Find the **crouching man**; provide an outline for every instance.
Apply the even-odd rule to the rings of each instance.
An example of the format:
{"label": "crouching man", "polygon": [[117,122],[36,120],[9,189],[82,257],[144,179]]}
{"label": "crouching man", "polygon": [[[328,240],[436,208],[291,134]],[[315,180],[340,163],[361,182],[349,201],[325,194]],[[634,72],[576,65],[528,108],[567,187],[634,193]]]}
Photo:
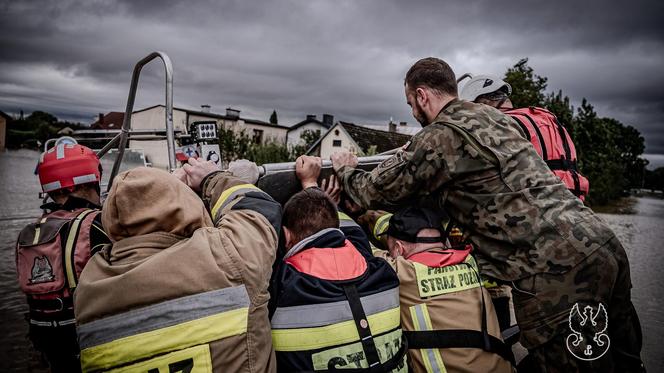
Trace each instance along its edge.
{"label": "crouching man", "polygon": [[513,359],[510,348],[502,342],[497,318],[488,292],[482,287],[475,261],[470,254],[472,245],[450,248],[446,248],[443,243],[446,239],[441,231],[443,217],[433,210],[424,208],[408,207],[394,214],[364,214],[372,220],[368,222],[378,241],[387,243],[388,251],[374,250],[375,255],[387,259],[397,272],[400,282],[401,323],[408,342],[408,354],[411,370],[415,372],[511,372]]}
{"label": "crouching man", "polygon": [[[276,250],[280,225],[280,205],[260,189],[226,172],[218,171],[213,163],[192,160],[175,176],[153,168],[137,168],[121,174],[115,179],[102,213],[102,222],[114,244],[93,257],[81,276],[75,300],[83,371],[104,371],[116,368],[132,372],[274,372],[276,368],[268,317],[268,283]],[[202,199],[192,189],[200,192]]]}
{"label": "crouching man", "polygon": [[368,239],[360,227],[344,214],[339,214],[333,202],[317,185],[320,168],[320,158],[303,156],[297,159],[296,171],[304,190],[294,195],[284,206],[283,222],[287,252],[276,268],[272,288],[276,308],[271,318],[273,342],[277,358],[279,371],[288,372],[341,370],[351,372],[406,372],[405,354],[399,317],[398,279],[394,271],[384,259],[372,257]]}

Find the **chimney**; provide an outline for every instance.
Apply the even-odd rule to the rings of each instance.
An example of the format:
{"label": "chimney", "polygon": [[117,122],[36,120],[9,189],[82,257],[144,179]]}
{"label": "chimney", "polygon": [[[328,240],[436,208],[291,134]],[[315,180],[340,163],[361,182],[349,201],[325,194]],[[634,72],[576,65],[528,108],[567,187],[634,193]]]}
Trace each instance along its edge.
{"label": "chimney", "polygon": [[328,114],[323,114],[323,123],[327,128],[332,127],[334,118],[332,115]]}
{"label": "chimney", "polygon": [[315,115],[310,114],[306,116],[306,120],[316,120],[317,118],[317,116]]}
{"label": "chimney", "polygon": [[397,132],[397,124],[392,121],[390,121],[388,127],[389,125],[389,132]]}
{"label": "chimney", "polygon": [[227,108],[226,109],[226,116],[232,118],[239,118],[240,114],[240,110],[234,109],[229,107]]}
{"label": "chimney", "polygon": [[207,104],[203,104],[205,105],[201,105],[201,111],[205,113],[210,113],[211,106]]}
{"label": "chimney", "polygon": [[398,124],[403,127],[407,126],[407,122],[406,121],[402,121]]}
{"label": "chimney", "polygon": [[103,113],[99,113],[98,116],[98,122],[100,127],[103,127],[104,121],[104,117]]}

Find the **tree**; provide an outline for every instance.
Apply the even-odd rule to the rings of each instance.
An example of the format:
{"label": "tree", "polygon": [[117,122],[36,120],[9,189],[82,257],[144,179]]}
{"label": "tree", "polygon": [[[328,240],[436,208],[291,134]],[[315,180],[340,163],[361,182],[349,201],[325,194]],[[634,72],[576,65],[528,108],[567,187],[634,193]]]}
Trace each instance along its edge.
{"label": "tree", "polygon": [[321,130],[305,130],[300,134],[301,143],[292,147],[291,152],[290,160],[295,160],[299,156],[304,154],[320,139],[321,135]]}
{"label": "tree", "polygon": [[547,86],[547,78],[535,75],[532,68],[527,65],[528,59],[524,57],[516,64],[506,72],[504,80],[512,86],[512,93],[510,98],[515,107],[543,106],[545,99],[544,91]]}
{"label": "tree", "polygon": [[273,110],[273,111],[269,119],[269,122],[272,124],[278,124],[278,120],[276,110]]}

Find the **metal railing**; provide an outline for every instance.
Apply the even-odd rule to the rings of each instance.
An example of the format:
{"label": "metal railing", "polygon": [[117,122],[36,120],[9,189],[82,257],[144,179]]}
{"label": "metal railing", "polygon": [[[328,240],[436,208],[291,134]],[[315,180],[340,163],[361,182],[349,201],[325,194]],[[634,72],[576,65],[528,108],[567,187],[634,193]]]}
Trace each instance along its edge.
{"label": "metal railing", "polygon": [[153,60],[158,58],[163,61],[165,72],[165,118],[166,136],[168,151],[169,171],[173,171],[176,165],[175,146],[173,124],[173,70],[170,58],[164,52],[153,52],[138,62],[134,68],[121,132],[112,139],[97,153],[100,158],[118,143],[118,156],[114,163],[109,181],[107,190],[110,190],[114,179],[118,172],[124,153],[131,130],[131,119],[141,70],[146,65]]}

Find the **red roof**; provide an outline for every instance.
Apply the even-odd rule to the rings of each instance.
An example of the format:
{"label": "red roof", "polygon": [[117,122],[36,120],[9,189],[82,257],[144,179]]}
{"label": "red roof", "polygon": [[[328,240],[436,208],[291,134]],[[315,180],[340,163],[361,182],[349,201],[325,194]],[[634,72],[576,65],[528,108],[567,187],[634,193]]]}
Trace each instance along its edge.
{"label": "red roof", "polygon": [[121,129],[123,123],[124,117],[124,112],[109,112],[108,114],[104,115],[101,122],[98,120],[91,125],[91,129]]}

